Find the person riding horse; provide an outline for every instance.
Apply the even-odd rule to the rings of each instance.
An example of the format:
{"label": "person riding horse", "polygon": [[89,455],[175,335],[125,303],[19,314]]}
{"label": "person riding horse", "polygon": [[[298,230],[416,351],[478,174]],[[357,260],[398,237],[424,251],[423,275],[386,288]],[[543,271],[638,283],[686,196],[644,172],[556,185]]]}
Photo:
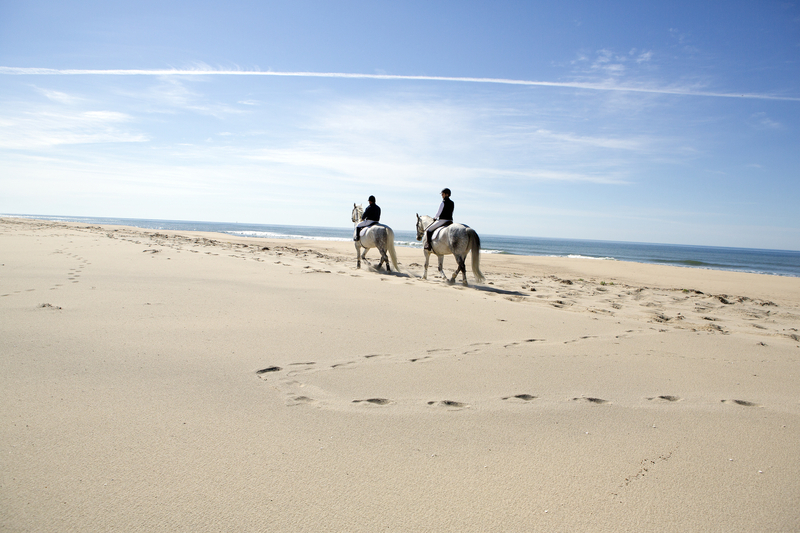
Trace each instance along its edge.
{"label": "person riding horse", "polygon": [[374,196],[369,196],[368,200],[369,204],[362,214],[361,221],[356,227],[356,233],[355,231],[354,241],[359,241],[361,231],[364,227],[368,227],[378,223],[380,221],[381,211],[380,207],[376,204],[376,200]]}
{"label": "person riding horse", "polygon": [[441,191],[442,198],[442,202],[434,218],[434,222],[426,228],[426,239],[423,244],[425,250],[431,251],[432,249],[431,245],[433,233],[436,229],[447,226],[453,223],[454,202],[450,198],[451,192],[449,188],[446,188]]}

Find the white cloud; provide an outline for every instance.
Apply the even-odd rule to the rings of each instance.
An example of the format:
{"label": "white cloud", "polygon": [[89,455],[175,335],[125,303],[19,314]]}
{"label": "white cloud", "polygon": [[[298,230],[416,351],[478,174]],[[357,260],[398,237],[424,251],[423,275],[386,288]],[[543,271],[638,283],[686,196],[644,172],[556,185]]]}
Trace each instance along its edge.
{"label": "white cloud", "polygon": [[[150,113],[158,113],[171,115],[182,111],[220,118],[243,114],[249,111],[224,103],[210,102],[206,94],[192,89],[186,81],[179,76],[162,75],[157,77],[158,82],[142,90],[136,91],[128,90],[120,90],[118,94],[139,103],[139,107]],[[196,71],[187,71],[186,75]],[[197,78],[189,78],[199,82]]]}
{"label": "white cloud", "polygon": [[120,130],[117,125],[131,120],[130,115],[113,111],[62,112],[41,111],[39,112],[26,112],[4,117],[0,121],[0,148],[19,150],[37,149],[49,146],[80,144],[113,143],[146,142],[148,138],[144,134]]}
{"label": "white cloud", "polygon": [[610,76],[620,76],[625,73],[626,69],[625,65],[623,63],[628,60],[626,57],[615,54],[611,51],[606,49],[597,51],[597,56],[591,65],[591,69],[602,72]]}
{"label": "white cloud", "polygon": [[535,134],[542,139],[547,139],[569,145],[577,145],[620,150],[635,151],[643,151],[646,147],[647,143],[641,139],[629,139],[610,137],[598,137],[577,135],[572,133],[558,133],[542,129],[537,129]]}
{"label": "white cloud", "polygon": [[779,129],[783,127],[782,124],[768,117],[766,113],[760,112],[751,115],[751,124],[760,129]]}
{"label": "white cloud", "polygon": [[[260,148],[226,152],[226,158],[237,157],[281,168],[294,168],[306,175],[325,175],[347,183],[382,182],[400,188],[423,189],[436,180],[458,180],[463,183],[495,179],[517,182],[531,181],[586,182],[601,184],[623,184],[628,182],[617,160],[609,161],[610,154],[619,151],[646,151],[648,147],[645,140],[579,135],[542,129],[527,131],[505,121],[506,115],[490,107],[464,102],[459,104],[423,101],[401,103],[389,101],[353,101],[309,109],[303,135],[280,146],[271,145]],[[566,166],[563,157],[569,158]]]}
{"label": "white cloud", "polygon": [[50,100],[58,103],[67,104],[73,104],[81,100],[79,98],[68,94],[63,92],[45,88],[35,87],[38,92]]}

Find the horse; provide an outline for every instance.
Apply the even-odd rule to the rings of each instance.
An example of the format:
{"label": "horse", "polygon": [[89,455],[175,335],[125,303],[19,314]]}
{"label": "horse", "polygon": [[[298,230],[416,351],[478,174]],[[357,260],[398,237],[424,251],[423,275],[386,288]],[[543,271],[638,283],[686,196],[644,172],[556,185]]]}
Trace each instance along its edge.
{"label": "horse", "polygon": [[[378,265],[378,269],[385,263],[387,271],[392,272],[389,263],[389,256],[396,271],[399,271],[394,244],[394,234],[391,228],[382,224],[377,223],[361,229],[360,240],[354,242],[355,247],[357,254],[357,268],[361,268],[361,259],[365,259],[367,252],[370,248],[377,248],[381,255],[381,260]],[[362,206],[354,203],[351,220],[357,225],[361,220],[363,210]],[[365,249],[361,254],[361,248]]]}
{"label": "horse", "polygon": [[[477,281],[481,283],[485,279],[480,269],[480,239],[478,235],[471,227],[458,223],[453,223],[435,231],[432,237],[431,249],[438,258],[438,270],[443,278],[447,279],[443,269],[444,255],[451,254],[455,257],[458,267],[449,281],[453,283],[460,271],[462,274],[463,285],[467,285],[465,261],[468,253],[472,252],[472,272]],[[426,228],[435,221],[431,216],[417,214],[416,228],[418,241],[423,240]],[[427,279],[427,272],[431,251],[425,249],[425,261],[423,279]]]}

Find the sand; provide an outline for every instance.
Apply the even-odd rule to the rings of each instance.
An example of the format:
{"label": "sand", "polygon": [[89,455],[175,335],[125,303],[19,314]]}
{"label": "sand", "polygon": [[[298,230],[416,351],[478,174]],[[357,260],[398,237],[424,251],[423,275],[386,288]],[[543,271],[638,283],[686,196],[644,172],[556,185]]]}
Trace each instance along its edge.
{"label": "sand", "polygon": [[401,275],[356,268],[353,245],[342,242],[269,240],[5,218],[0,220],[0,392],[3,404],[0,440],[0,529],[7,531],[721,531],[799,531],[800,515],[800,279],[608,261],[481,255],[485,283],[449,284],[433,276],[421,280],[421,251],[398,247]]}

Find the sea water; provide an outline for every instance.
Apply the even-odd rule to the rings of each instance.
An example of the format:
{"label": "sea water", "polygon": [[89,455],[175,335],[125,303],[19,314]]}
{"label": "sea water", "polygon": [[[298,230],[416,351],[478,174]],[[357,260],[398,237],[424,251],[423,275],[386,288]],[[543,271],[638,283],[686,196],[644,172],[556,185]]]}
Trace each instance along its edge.
{"label": "sea water", "polygon": [[[800,251],[796,251],[662,244],[491,235],[481,234],[482,253],[585,258],[600,260],[633,262],[800,277]],[[302,239],[344,241],[352,241],[353,228],[341,228],[208,222],[86,217],[23,215],[1,215],[6,216],[105,225],[123,225],[149,229],[162,230],[216,232],[239,236],[275,239]],[[399,246],[422,248],[417,240],[415,232],[395,230],[395,244]]]}

